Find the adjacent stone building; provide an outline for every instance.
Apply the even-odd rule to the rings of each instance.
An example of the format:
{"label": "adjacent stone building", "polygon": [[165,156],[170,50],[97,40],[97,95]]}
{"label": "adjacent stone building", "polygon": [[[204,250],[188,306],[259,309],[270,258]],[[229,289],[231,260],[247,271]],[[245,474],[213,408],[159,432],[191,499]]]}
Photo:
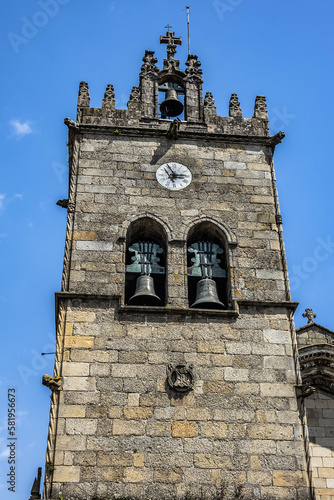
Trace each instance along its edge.
{"label": "adjacent stone building", "polygon": [[302,315],[308,319],[308,324],[296,330],[300,365],[303,385],[299,390],[299,398],[302,418],[305,432],[307,457],[314,497],[317,500],[332,500],[334,496],[334,374],[334,332],[314,322],[316,316],[310,308]]}
{"label": "adjacent stone building", "polygon": [[[321,395],[307,398],[298,365],[298,350],[292,315],[297,304],[291,301],[272,155],[285,134],[270,136],[265,96],[256,96],[253,118],[243,118],[238,96],[232,93],[228,117],[218,117],[212,93],[202,94],[202,73],[197,55],[188,55],[184,72],[175,58],[176,46],[182,42],[169,30],[160,42],[167,43],[167,56],[160,70],[153,51],[145,51],[138,87],[133,87],[126,110],[116,109],[113,86],[108,85],[100,108],[91,108],[87,82],[80,83],[77,120],[64,120],[69,129],[69,196],[58,203],[68,211],[62,289],[56,295],[57,350],[54,376],[43,381],[53,390],[43,499],[88,500],[122,498],[143,499],[216,499],[221,498],[312,499],[310,458],[322,455],[307,451],[307,426],[299,414],[302,403],[312,419],[326,419],[325,410],[311,417],[312,400],[329,401]],[[298,329],[298,339],[311,338],[305,329]],[[311,460],[322,478],[320,461]],[[307,342],[299,354],[311,352]]]}

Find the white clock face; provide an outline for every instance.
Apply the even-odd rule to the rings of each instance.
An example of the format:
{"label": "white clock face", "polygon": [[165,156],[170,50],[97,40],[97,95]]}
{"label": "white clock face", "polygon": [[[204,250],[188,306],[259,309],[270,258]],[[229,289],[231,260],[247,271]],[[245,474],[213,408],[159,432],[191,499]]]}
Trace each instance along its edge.
{"label": "white clock face", "polygon": [[173,162],[162,164],[157,170],[156,173],[156,177],[159,183],[164,187],[171,190],[179,190],[183,189],[189,185],[192,179],[192,175],[189,169],[185,166],[181,164]]}

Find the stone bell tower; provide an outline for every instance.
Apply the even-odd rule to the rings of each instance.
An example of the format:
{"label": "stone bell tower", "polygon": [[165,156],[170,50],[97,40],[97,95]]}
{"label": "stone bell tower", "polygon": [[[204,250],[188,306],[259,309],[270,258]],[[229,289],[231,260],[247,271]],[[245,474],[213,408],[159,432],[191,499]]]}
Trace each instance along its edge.
{"label": "stone bell tower", "polygon": [[272,153],[285,134],[270,136],[265,96],[256,96],[253,118],[244,118],[236,93],[231,96],[228,117],[218,116],[211,92],[202,97],[202,72],[197,55],[189,55],[183,71],[174,55],[182,40],[169,31],[159,40],[167,45],[167,56],[160,70],[153,51],[145,51],[138,87],[133,87],[127,109],[115,109],[114,87],[108,85],[100,108],[91,108],[87,82],[80,83],[77,120],[65,119],[69,132],[69,195],[58,203],[68,210],[62,288],[56,295],[56,324],[57,348],[54,376],[44,380],[52,391],[52,396],[43,499],[105,500],[114,498],[151,499],[214,499],[223,498],[310,499],[303,435],[295,393],[302,380],[296,366],[296,342],[292,318],[296,303],[291,303]]}

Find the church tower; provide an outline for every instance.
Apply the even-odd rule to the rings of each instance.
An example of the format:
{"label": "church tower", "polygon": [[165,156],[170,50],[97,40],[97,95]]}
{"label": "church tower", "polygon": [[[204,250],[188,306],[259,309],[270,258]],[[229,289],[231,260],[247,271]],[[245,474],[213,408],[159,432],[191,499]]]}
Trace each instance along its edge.
{"label": "church tower", "polygon": [[272,154],[284,136],[282,132],[270,137],[265,96],[256,96],[253,118],[244,118],[236,93],[231,96],[228,117],[218,116],[212,93],[202,96],[202,66],[196,55],[189,55],[183,71],[174,55],[182,40],[169,30],[159,41],[167,44],[167,55],[160,70],[153,51],[145,51],[138,85],[132,88],[127,109],[116,109],[113,85],[108,85],[100,108],[91,108],[87,82],[80,83],[76,122],[66,118],[69,134],[69,199],[57,202],[68,210],[62,288],[56,295],[56,324],[57,346],[54,376],[43,379],[52,391],[52,396],[43,499],[103,500],[116,498],[147,499],[213,499],[224,498],[310,499],[302,429],[295,390],[302,382],[296,364],[296,342],[292,316],[297,303],[291,302]]}

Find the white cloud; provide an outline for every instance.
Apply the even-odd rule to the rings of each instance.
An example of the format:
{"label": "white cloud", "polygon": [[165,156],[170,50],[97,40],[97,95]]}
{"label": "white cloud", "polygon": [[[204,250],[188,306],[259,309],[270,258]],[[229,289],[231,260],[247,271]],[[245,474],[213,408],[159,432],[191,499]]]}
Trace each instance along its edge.
{"label": "white cloud", "polygon": [[[7,194],[0,193],[0,212],[5,210],[9,205],[11,203],[16,201],[17,200],[21,200],[23,199],[23,195],[18,193],[13,195],[7,196]],[[7,237],[7,235],[6,234],[2,234],[0,237],[1,238]]]}
{"label": "white cloud", "polygon": [[0,459],[3,458],[8,457],[9,453],[9,448],[8,448],[4,449],[4,450],[0,452]]}
{"label": "white cloud", "polygon": [[14,119],[10,121],[10,124],[12,128],[12,136],[13,136],[19,139],[33,132],[29,121],[23,122],[19,120]]}

